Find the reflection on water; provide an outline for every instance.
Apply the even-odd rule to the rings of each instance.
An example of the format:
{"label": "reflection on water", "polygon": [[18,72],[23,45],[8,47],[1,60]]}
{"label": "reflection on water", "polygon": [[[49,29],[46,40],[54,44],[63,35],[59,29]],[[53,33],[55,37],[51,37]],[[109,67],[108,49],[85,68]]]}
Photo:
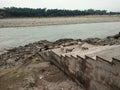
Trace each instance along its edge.
{"label": "reflection on water", "polygon": [[109,22],[105,23],[99,23],[83,24],[79,24],[65,25],[61,25],[45,26],[28,27],[6,28],[0,28],[0,50],[4,49],[2,48],[7,48],[23,45],[33,42],[41,40],[46,40],[53,41],[63,38],[83,39],[94,37],[104,38],[105,37],[109,35],[113,35],[118,33],[119,31],[120,33],[120,22]]}

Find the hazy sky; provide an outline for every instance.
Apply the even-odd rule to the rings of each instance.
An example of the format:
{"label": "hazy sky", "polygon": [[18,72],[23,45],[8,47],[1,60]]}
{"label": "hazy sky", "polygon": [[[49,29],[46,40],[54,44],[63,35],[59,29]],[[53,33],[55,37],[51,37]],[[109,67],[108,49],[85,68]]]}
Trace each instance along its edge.
{"label": "hazy sky", "polygon": [[10,6],[19,7],[23,7],[38,8],[51,8],[66,9],[77,9],[81,10],[93,8],[94,9],[103,9],[111,11],[120,11],[120,0],[0,0],[0,7],[12,7]]}

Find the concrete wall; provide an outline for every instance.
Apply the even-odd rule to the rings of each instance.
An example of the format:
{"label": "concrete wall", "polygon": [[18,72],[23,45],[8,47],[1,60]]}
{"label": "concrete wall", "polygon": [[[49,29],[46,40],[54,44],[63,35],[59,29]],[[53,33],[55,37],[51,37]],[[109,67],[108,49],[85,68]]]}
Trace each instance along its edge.
{"label": "concrete wall", "polygon": [[75,57],[71,56],[60,56],[55,53],[51,51],[46,51],[48,52],[44,52],[40,53],[40,56],[44,59],[53,63],[59,68],[67,74],[72,78],[80,85],[84,86],[86,89],[87,90],[120,90],[120,61],[115,59],[114,58],[112,62],[109,62],[97,56],[95,60],[87,56],[84,58],[83,58],[79,56]]}
{"label": "concrete wall", "polygon": [[86,74],[85,72],[87,80],[85,81],[87,81],[86,86],[87,90],[120,90],[120,78],[119,74],[120,76],[120,71],[119,66],[120,68],[120,62],[118,62],[115,60],[112,61],[114,62],[109,62],[99,57],[98,56],[96,60],[94,60],[88,57],[86,57]]}

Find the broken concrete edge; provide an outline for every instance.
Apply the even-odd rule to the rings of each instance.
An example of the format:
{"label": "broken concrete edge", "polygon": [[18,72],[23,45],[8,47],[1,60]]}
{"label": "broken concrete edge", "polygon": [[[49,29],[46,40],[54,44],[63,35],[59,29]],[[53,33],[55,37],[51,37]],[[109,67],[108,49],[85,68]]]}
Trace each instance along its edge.
{"label": "broken concrete edge", "polygon": [[[89,74],[86,73],[89,71],[85,71],[90,69],[93,70],[95,68],[102,70],[100,69],[102,69],[106,71],[106,73],[112,73],[113,77],[116,76],[117,76],[118,79],[119,77],[117,73],[120,71],[118,70],[119,71],[114,71],[114,67],[116,67],[120,65],[120,62],[116,61],[118,60],[113,59],[112,62],[110,62],[98,56],[96,56],[96,59],[94,59],[86,55],[85,58],[83,58],[79,56],[75,57],[71,55],[70,56],[64,55],[66,56],[60,55],[62,56],[57,55],[55,52],[49,51],[49,53],[47,53],[48,57],[47,55],[48,60],[58,67],[60,69],[69,76],[75,81],[76,81],[76,83],[82,86],[88,86],[86,85],[87,83],[87,78],[90,78]],[[85,68],[82,72],[81,70],[83,69],[80,69],[80,68],[85,67],[81,64],[82,66],[80,67],[80,63],[78,63],[79,61],[83,62],[83,65],[84,63],[86,70]],[[93,65],[93,66],[95,65],[97,66],[93,67],[90,66]],[[50,57],[53,60],[49,60]],[[102,64],[105,67],[101,67]],[[85,84],[83,84],[79,83],[81,82]],[[79,78],[82,78],[81,81]],[[79,68],[80,71],[78,71]],[[82,76],[78,76],[80,75],[82,75]],[[113,63],[114,61],[114,65]],[[76,77],[80,77],[78,78]],[[83,78],[81,77],[85,77]],[[78,73],[80,74],[77,74]]]}
{"label": "broken concrete edge", "polygon": [[[74,81],[81,87],[83,88],[85,87],[81,84],[79,82],[68,70],[65,69],[68,68],[64,66],[66,65],[65,62],[66,58],[69,58],[67,59],[72,58],[66,55],[64,56],[62,55],[60,56],[56,54],[51,50],[52,51],[46,51],[45,50],[44,55],[48,55],[46,53],[50,52],[48,53],[51,55],[58,56],[56,57],[62,60],[59,62],[57,62],[59,61],[54,58],[53,57],[51,61],[51,59],[47,60],[49,59],[46,60],[48,61],[57,67],[65,73],[63,74],[66,74],[68,76]],[[39,53],[41,57],[43,54],[41,56],[41,53]],[[50,57],[46,57],[48,58]],[[44,57],[43,59],[45,59]],[[42,53],[43,53],[43,52],[42,51]]]}

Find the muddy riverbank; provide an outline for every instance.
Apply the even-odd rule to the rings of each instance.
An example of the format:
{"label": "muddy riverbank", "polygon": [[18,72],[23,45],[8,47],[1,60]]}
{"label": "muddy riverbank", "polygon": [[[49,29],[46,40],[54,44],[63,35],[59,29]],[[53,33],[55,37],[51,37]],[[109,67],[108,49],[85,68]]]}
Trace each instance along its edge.
{"label": "muddy riverbank", "polygon": [[79,42],[85,42],[96,45],[113,45],[117,44],[116,45],[120,44],[120,33],[117,34],[112,36],[109,36],[103,39],[97,38],[89,38],[84,40],[80,39],[61,39],[54,42],[49,42],[51,41],[44,40],[37,42],[28,44],[28,45],[16,47],[16,48],[6,50],[3,54],[0,55],[0,66],[3,67],[1,66],[5,66],[7,65],[6,61],[9,59],[13,59],[11,60],[16,62],[20,60],[21,62],[21,60],[25,60],[27,58],[31,56],[37,55],[37,53],[43,51],[51,49],[60,47],[62,45],[67,46],[77,44]]}
{"label": "muddy riverbank", "polygon": [[120,44],[120,33],[117,34],[112,36],[109,36],[103,39],[97,38],[89,38],[84,40],[78,39],[77,40],[71,39],[61,39],[54,42],[50,42],[45,40],[33,43],[23,46],[19,46],[19,47],[7,50],[7,51],[0,55],[0,88],[3,90],[17,90],[15,89],[22,90],[62,90],[84,90],[84,88],[79,86],[61,71],[57,68],[51,63],[44,60],[39,56],[39,52],[40,52],[51,49],[60,47],[62,45],[67,46],[71,45],[78,44],[78,42],[82,42],[85,43],[85,42],[96,45],[111,45]]}

